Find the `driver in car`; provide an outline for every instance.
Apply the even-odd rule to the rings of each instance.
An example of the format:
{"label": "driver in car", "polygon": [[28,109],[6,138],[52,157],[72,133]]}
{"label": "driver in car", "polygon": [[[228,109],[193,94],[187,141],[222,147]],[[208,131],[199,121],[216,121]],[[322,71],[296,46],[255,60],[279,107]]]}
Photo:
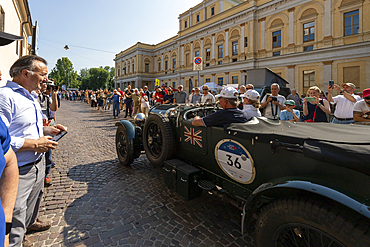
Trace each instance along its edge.
{"label": "driver in car", "polygon": [[206,126],[204,127],[217,126],[233,123],[243,123],[248,121],[246,117],[241,110],[237,108],[239,102],[238,99],[238,92],[235,88],[231,87],[224,87],[219,94],[214,97],[219,99],[220,104],[223,109],[207,116],[202,118],[198,116],[195,117],[192,122],[192,125],[197,126]]}

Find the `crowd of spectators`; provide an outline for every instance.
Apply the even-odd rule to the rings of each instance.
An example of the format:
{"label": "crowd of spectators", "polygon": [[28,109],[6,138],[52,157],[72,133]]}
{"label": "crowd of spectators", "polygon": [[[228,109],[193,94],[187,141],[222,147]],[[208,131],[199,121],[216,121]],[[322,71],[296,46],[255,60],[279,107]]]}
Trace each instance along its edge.
{"label": "crowd of spectators", "polygon": [[[340,86],[335,83],[332,87],[328,86],[326,94],[317,86],[310,87],[308,91],[300,97],[293,87],[290,94],[286,97],[280,94],[280,88],[279,84],[275,83],[270,86],[271,91],[263,95],[262,99],[257,91],[254,90],[253,84],[241,85],[238,91],[238,108],[244,112],[248,118],[262,116],[273,119],[280,119],[284,121],[323,122],[330,122],[340,124],[344,124],[358,122],[367,122],[366,101],[361,96],[354,94],[356,88],[354,84],[350,83],[345,83]],[[153,92],[149,91],[147,86],[133,89],[129,85],[123,91],[119,88],[112,91],[99,89],[95,91],[91,90],[71,91],[63,91],[57,96],[66,100],[86,102],[99,111],[107,111],[113,108],[113,118],[117,118],[121,111],[125,112],[124,118],[132,117],[138,113],[144,113],[146,116],[151,106],[158,104],[172,104],[177,103],[184,104],[189,103],[193,104],[212,103],[216,103],[216,91],[211,91],[208,86],[198,87],[193,88],[189,94],[183,90],[183,85],[179,85],[177,89],[171,87],[164,84],[161,86],[156,86]],[[363,113],[358,116],[358,110],[354,118],[353,112],[355,103],[362,100],[365,107]],[[332,96],[333,89],[337,92],[337,96]]]}

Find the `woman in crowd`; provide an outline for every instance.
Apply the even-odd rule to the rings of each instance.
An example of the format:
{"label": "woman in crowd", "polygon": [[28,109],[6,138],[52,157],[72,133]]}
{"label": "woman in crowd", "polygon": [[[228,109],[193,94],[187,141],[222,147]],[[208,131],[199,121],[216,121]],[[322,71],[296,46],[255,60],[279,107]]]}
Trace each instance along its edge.
{"label": "woman in crowd", "polygon": [[330,106],[329,102],[325,99],[321,99],[320,100],[319,95],[321,91],[317,86],[311,86],[306,94],[310,96],[303,99],[303,121],[308,122],[328,122],[328,119],[326,114],[330,114]]}
{"label": "woman in crowd", "polygon": [[102,95],[104,95],[102,90],[98,90],[97,98],[98,102],[98,111],[103,110],[104,100],[104,96]]}
{"label": "woman in crowd", "polygon": [[108,90],[105,88],[103,95],[103,106],[104,112],[106,110],[107,106],[107,100]]}
{"label": "woman in crowd", "polygon": [[94,107],[95,110],[97,106],[97,100],[96,93],[92,91],[91,94],[90,98],[91,96],[91,107]]}
{"label": "woman in crowd", "polygon": [[108,90],[107,97],[107,104],[105,110],[110,110],[110,107],[112,103],[112,97],[111,99],[112,93],[109,91]]}
{"label": "woman in crowd", "polygon": [[163,104],[171,104],[173,103],[173,99],[174,95],[172,92],[172,90],[169,86],[169,88],[167,88],[167,93],[168,94],[164,95],[163,100]]}
{"label": "woman in crowd", "polygon": [[140,100],[141,94],[140,96],[139,91],[136,87],[134,90],[134,92],[131,96],[133,103],[133,116],[137,115],[136,114],[141,112],[141,104]]}
{"label": "woman in crowd", "polygon": [[260,96],[258,92],[254,90],[249,90],[244,94],[240,96],[244,98],[243,101],[243,111],[247,119],[249,119],[253,117],[261,117],[261,113],[259,109],[260,107]]}
{"label": "woman in crowd", "polygon": [[141,111],[147,118],[149,109],[150,105],[149,107],[149,102],[148,97],[144,94],[142,94],[140,98],[141,106]]}

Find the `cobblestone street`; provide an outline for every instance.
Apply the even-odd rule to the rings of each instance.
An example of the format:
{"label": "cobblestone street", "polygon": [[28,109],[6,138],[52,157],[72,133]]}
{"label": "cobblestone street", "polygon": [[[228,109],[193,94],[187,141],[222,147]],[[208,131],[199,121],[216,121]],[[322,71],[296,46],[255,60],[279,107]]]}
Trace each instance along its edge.
{"label": "cobblestone street", "polygon": [[[57,113],[57,122],[68,127],[68,134],[59,141],[59,146],[53,153],[53,160],[57,166],[51,170],[51,177],[53,185],[45,189],[45,199],[40,208],[40,219],[52,221],[52,227],[47,231],[36,233],[28,233],[28,237],[34,242],[34,246],[205,246],[254,246],[251,234],[240,235],[240,215],[241,211],[231,205],[225,204],[219,198],[205,193],[199,198],[187,202],[178,194],[169,190],[163,182],[163,169],[151,167],[144,154],[129,167],[121,166],[116,156],[115,145],[116,119],[112,118],[112,111],[98,112],[85,103],[66,101],[62,101],[61,106]],[[118,120],[123,118],[122,112]]]}

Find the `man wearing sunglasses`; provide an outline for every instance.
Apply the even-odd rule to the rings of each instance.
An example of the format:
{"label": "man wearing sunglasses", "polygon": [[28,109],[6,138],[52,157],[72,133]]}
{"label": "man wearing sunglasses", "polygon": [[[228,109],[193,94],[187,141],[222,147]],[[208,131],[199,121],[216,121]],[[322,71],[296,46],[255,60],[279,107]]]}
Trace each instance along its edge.
{"label": "man wearing sunglasses", "polygon": [[358,122],[369,123],[370,123],[370,88],[363,90],[363,99],[359,101],[354,105],[353,116],[354,121]]}
{"label": "man wearing sunglasses", "polygon": [[237,108],[238,104],[238,93],[236,89],[232,87],[226,87],[221,90],[220,94],[216,95],[216,98],[218,98],[220,104],[223,109],[216,112],[205,117],[201,118],[198,116],[195,117],[192,122],[192,125],[197,126],[203,126],[207,127],[214,126],[221,126],[226,124],[235,123],[243,123],[247,121],[247,118],[241,110]]}

